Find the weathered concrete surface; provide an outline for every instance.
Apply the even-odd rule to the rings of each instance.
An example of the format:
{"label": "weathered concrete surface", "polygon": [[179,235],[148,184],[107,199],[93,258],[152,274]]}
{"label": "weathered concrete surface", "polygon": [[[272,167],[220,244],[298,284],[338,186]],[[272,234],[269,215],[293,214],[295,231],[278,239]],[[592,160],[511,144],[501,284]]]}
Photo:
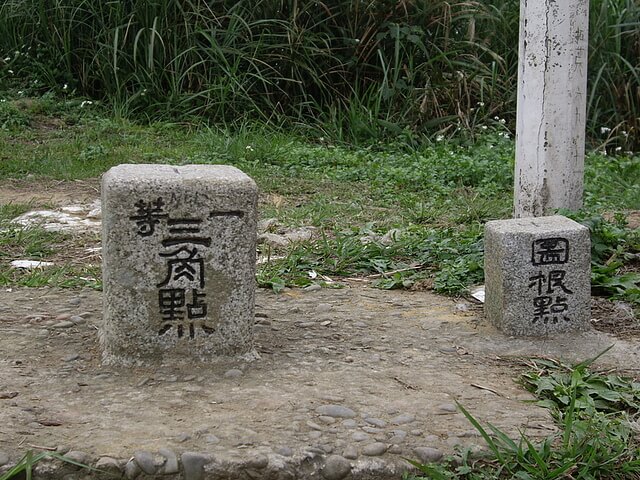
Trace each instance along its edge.
{"label": "weathered concrete surface", "polygon": [[491,221],[485,225],[485,289],[486,293],[485,312],[489,321],[506,334],[524,336],[570,335],[574,332],[590,328],[591,278],[591,250],[589,228],[563,216],[554,216]]}
{"label": "weathered concrete surface", "polygon": [[257,187],[252,179],[236,168],[223,165],[188,165],[184,166],[123,164],[112,168],[102,176],[102,184],[104,320],[99,327],[104,363],[126,365],[176,360],[208,361],[218,355],[246,354],[252,351],[252,332],[254,313],[256,255]]}
{"label": "weathered concrete surface", "polygon": [[[615,347],[600,361],[600,365],[640,369],[640,353],[634,344],[595,332],[535,341],[507,337],[481,319],[477,307],[424,292],[383,291],[356,286],[341,290],[287,291],[279,296],[263,290],[257,292],[256,346],[261,358],[252,362],[224,359],[213,365],[163,365],[157,368],[119,368],[102,366],[96,332],[101,320],[101,293],[53,289],[3,289],[0,293],[0,448],[14,463],[27,449],[58,448],[101,468],[133,474],[149,471],[143,478],[180,478],[174,472],[187,471],[191,478],[217,479],[222,478],[398,478],[407,465],[402,457],[432,459],[452,452],[456,444],[482,449],[483,443],[454,405],[457,400],[481,421],[490,421],[514,436],[521,429],[534,436],[545,436],[553,432],[553,423],[546,410],[522,401],[533,398],[514,381],[518,374],[514,356],[528,358],[539,355],[576,360],[587,359],[615,342]],[[69,467],[46,463],[39,467],[43,478],[62,478]]]}
{"label": "weathered concrete surface", "polygon": [[515,182],[514,203],[515,217],[524,217],[548,215],[558,208],[577,210],[582,206],[584,168],[589,1],[585,0],[521,0],[518,83]]}

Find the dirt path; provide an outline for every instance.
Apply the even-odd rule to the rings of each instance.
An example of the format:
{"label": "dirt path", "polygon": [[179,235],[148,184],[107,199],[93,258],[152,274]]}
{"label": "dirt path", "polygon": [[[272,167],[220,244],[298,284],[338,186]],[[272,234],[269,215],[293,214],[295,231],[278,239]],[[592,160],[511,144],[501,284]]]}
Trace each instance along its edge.
{"label": "dirt path", "polygon": [[540,355],[577,360],[586,358],[614,343],[615,347],[603,360],[605,366],[640,369],[638,345],[597,332],[552,340],[518,340],[501,335],[456,301],[423,292],[381,291],[355,286],[341,290],[289,291],[279,296],[263,290],[258,291],[255,347],[260,358],[254,361],[224,360],[208,365],[163,365],[157,368],[114,369],[101,366],[96,330],[101,318],[100,292],[53,289],[4,289],[0,294],[0,447],[14,461],[28,448],[48,447],[82,452],[89,464],[111,458],[122,468],[137,451],[150,452],[159,473],[167,461],[156,453],[164,449],[173,453],[196,452],[207,460],[207,478],[242,478],[253,470],[262,478],[326,478],[327,462],[347,461],[353,478],[388,478],[401,472],[407,465],[403,458],[453,453],[455,444],[480,449],[484,444],[454,404],[458,401],[482,421],[489,421],[513,435],[522,429],[535,437],[551,434],[554,425],[546,411],[523,401],[532,399],[514,380],[518,372],[513,359]]}
{"label": "dirt path", "polygon": [[39,206],[64,206],[74,204],[87,204],[99,197],[99,179],[76,180],[70,181],[62,180],[25,178],[19,180],[15,179],[0,181],[0,204],[17,203],[33,204]]}
{"label": "dirt path", "polygon": [[[187,480],[230,478],[325,478],[399,478],[408,465],[404,458],[435,460],[460,448],[483,449],[484,443],[455,405],[458,401],[482,422],[489,421],[515,437],[521,430],[534,437],[549,436],[555,429],[547,411],[525,402],[533,398],[515,382],[525,360],[540,355],[572,361],[584,360],[615,344],[598,365],[640,375],[637,325],[620,329],[625,307],[594,299],[594,325],[619,335],[596,331],[552,339],[514,339],[501,334],[484,322],[480,306],[426,292],[380,291],[354,282],[343,289],[288,290],[280,295],[259,289],[257,298],[254,360],[220,359],[210,364],[168,364],[153,368],[120,369],[102,366],[96,332],[101,320],[102,294],[93,290],[1,288],[0,293],[0,472],[29,449],[56,449],[78,460],[134,478],[143,471],[145,479],[181,473]],[[0,183],[0,202],[58,206],[92,203],[97,197],[98,182],[31,182],[27,180]],[[62,478],[69,468],[55,462],[40,465],[42,478]]]}

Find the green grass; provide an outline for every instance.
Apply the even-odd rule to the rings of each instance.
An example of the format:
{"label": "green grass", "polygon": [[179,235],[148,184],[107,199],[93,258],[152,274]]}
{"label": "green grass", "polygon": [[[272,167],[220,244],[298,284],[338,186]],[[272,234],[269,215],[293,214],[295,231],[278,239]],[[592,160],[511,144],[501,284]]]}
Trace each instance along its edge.
{"label": "green grass", "polygon": [[0,264],[0,286],[12,286],[36,288],[41,287],[78,288],[88,288],[101,289],[102,285],[101,272],[99,268],[95,266],[84,267],[76,266],[54,266],[37,268],[28,270],[18,269],[9,269],[4,265]]}
{"label": "green grass", "polygon": [[51,459],[55,460],[84,469],[106,474],[108,477],[114,477],[108,473],[83,464],[66,457],[55,452],[46,451],[35,453],[29,449],[24,455],[15,465],[2,474],[0,474],[0,480],[16,480],[20,479],[31,480],[34,476],[34,470],[38,463]]}
{"label": "green grass", "polygon": [[598,357],[573,366],[550,360],[535,360],[528,362],[529,369],[522,377],[523,384],[539,399],[538,404],[551,410],[558,427],[558,433],[539,442],[531,440],[523,433],[515,440],[490,423],[483,425],[461,405],[457,406],[486,442],[488,451],[484,457],[472,456],[464,450],[455,458],[448,459],[442,464],[422,464],[410,461],[424,476],[407,476],[405,478],[445,480],[507,479],[548,480],[565,478],[580,479],[609,479],[632,480],[640,476],[640,436],[633,423],[640,411],[640,382],[611,373],[603,374],[590,371],[589,367]]}
{"label": "green grass", "polygon": [[[98,108],[61,98],[57,107],[50,96],[9,100],[29,121],[0,132],[0,179],[20,178],[73,180],[97,177],[110,167],[124,162],[181,164],[216,163],[235,165],[256,179],[263,195],[259,210],[262,218],[276,217],[285,228],[308,225],[319,227],[318,238],[275,253],[262,246],[262,254],[286,258],[273,260],[259,268],[259,285],[280,289],[285,286],[306,285],[320,280],[310,278],[309,271],[329,277],[375,275],[375,284],[382,288],[414,288],[430,286],[443,293],[461,293],[471,284],[482,282],[482,225],[488,220],[511,216],[514,146],[509,132],[500,121],[478,133],[474,142],[458,139],[412,144],[382,142],[363,147],[333,142],[321,137],[305,137],[303,130],[286,131],[256,124],[242,124],[233,129],[162,123],[142,125],[108,117]],[[586,160],[585,209],[573,217],[591,227],[594,246],[593,284],[600,292],[638,303],[638,271],[634,259],[640,249],[638,235],[611,218],[611,214],[640,209],[640,162],[638,156],[589,154]],[[10,229],[0,234],[6,262],[21,255],[30,258],[49,258],[69,240],[56,233]],[[0,277],[2,284],[42,285],[50,278],[53,284],[69,284],[73,275],[94,279],[88,283],[95,286],[100,275],[80,271],[76,265],[60,265],[60,269],[49,269],[35,273],[4,272]],[[380,243],[379,239],[392,229],[400,229],[401,235],[391,245]],[[4,220],[15,217],[24,206],[5,206]],[[367,236],[373,241],[360,241]]]}
{"label": "green grass", "polygon": [[[26,228],[10,223],[12,219],[21,214],[33,209],[34,205],[10,203],[0,206],[0,286],[13,286],[36,287],[48,286],[67,287],[82,287],[101,288],[101,273],[99,267],[95,266],[82,264],[61,256],[76,241],[71,235],[50,231],[37,227]],[[56,265],[31,269],[14,268],[9,264],[14,260],[24,260],[45,261],[50,260],[54,257]]]}
{"label": "green grass", "polygon": [[[279,290],[285,286],[306,286],[316,282],[308,274],[312,271],[322,276],[337,278],[348,276],[360,276],[375,275],[374,285],[385,289],[408,288],[428,278],[432,278],[434,290],[444,293],[462,292],[468,285],[482,281],[482,240],[479,225],[469,228],[434,229],[417,226],[399,231],[392,243],[381,242],[382,235],[373,230],[371,224],[362,228],[355,227],[337,232],[331,236],[325,231],[319,240],[296,245],[291,248],[284,259],[269,262],[258,271],[258,284]],[[268,256],[269,252],[266,248],[264,254]]]}

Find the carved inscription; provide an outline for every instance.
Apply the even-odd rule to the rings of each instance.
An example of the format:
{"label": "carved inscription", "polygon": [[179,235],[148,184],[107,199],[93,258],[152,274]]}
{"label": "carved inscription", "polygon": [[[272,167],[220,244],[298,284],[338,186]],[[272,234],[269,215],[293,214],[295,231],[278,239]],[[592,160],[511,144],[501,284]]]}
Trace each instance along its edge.
{"label": "carved inscription", "polygon": [[[532,243],[531,265],[538,268],[533,270],[529,278],[528,288],[533,294],[532,304],[533,310],[532,323],[541,322],[545,324],[556,324],[561,321],[570,322],[568,298],[574,292],[567,287],[567,271],[559,267],[569,261],[569,242],[566,238],[555,237],[537,240]],[[550,265],[554,267],[543,268]]]}
{"label": "carved inscription", "polygon": [[208,218],[192,217],[174,217],[165,210],[166,202],[160,197],[150,201],[139,200],[134,204],[135,212],[128,218],[135,223],[137,234],[142,237],[153,237],[155,232],[160,232],[157,245],[159,259],[164,265],[164,272],[157,284],[157,308],[162,320],[158,334],[163,335],[174,329],[179,338],[186,336],[192,339],[196,337],[196,329],[200,329],[205,334],[209,335],[215,332],[215,328],[210,324],[207,316],[209,308],[206,290],[206,267],[203,254],[212,245],[212,238],[202,233],[204,222],[212,218],[228,216],[242,219],[243,211],[210,211]]}

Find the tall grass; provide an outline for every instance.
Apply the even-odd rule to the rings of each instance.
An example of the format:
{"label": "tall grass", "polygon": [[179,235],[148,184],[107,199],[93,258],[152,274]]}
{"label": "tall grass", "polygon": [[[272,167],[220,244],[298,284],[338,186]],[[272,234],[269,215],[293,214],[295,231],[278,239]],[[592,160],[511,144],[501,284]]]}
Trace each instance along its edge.
{"label": "tall grass", "polygon": [[589,82],[588,113],[589,126],[592,137],[600,136],[605,146],[618,147],[628,150],[640,148],[640,4],[637,0],[597,1],[592,0],[590,22]]}
{"label": "tall grass", "polygon": [[[215,121],[231,122],[252,117],[267,121],[287,119],[305,125],[324,125],[328,133],[350,141],[424,132],[451,133],[459,128],[472,133],[496,115],[511,121],[515,112],[519,0],[440,0],[322,1],[300,0],[143,0],[100,2],[89,0],[6,0],[0,4],[0,52],[6,60],[0,63],[0,74],[25,82],[36,80],[46,88],[75,89],[82,94],[106,100],[123,115],[144,115],[152,118],[204,116]],[[624,148],[637,147],[640,96],[640,14],[635,0],[591,0],[591,56],[589,109],[590,131],[597,137],[601,126],[608,126]],[[602,139],[613,145],[614,137]]]}

